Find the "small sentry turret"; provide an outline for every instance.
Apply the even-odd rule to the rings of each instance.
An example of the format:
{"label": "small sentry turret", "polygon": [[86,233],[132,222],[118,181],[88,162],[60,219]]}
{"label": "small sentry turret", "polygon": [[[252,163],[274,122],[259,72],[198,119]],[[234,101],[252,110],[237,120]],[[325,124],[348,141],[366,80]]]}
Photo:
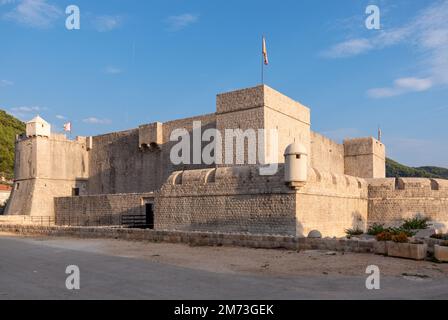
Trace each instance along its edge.
{"label": "small sentry turret", "polygon": [[39,116],[38,116],[26,123],[26,136],[29,137],[41,136],[44,137],[50,137],[51,133],[51,125]]}
{"label": "small sentry turret", "polygon": [[292,144],[287,147],[284,154],[285,158],[285,183],[292,188],[298,188],[302,186],[306,183],[307,179],[308,171],[308,154],[306,148],[301,144],[296,142]]}

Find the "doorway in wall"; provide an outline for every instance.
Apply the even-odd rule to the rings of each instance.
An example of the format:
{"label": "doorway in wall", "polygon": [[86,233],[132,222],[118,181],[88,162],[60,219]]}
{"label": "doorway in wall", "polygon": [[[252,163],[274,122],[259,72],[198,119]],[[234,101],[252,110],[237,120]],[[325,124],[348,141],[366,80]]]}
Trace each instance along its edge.
{"label": "doorway in wall", "polygon": [[145,206],[146,224],[147,225],[149,229],[154,229],[154,204],[152,203],[146,203]]}

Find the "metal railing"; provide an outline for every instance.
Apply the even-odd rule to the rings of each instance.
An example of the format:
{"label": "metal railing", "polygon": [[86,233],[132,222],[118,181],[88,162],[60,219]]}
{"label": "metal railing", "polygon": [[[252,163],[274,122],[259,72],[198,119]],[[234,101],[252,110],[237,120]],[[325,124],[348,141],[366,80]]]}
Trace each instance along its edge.
{"label": "metal railing", "polygon": [[31,224],[35,225],[46,226],[51,226],[55,224],[55,220],[53,217],[45,216],[30,216],[29,219]]}
{"label": "metal railing", "polygon": [[143,228],[148,228],[152,229],[154,226],[150,224],[147,223],[146,216],[144,215],[132,215],[128,214],[126,215],[120,215],[121,223],[120,223],[123,227],[132,228],[140,228],[145,229]]}
{"label": "metal railing", "polygon": [[106,214],[104,215],[92,216],[70,215],[57,215],[56,220],[56,225],[69,226],[116,226],[121,225],[121,219],[120,215]]}
{"label": "metal railing", "polygon": [[63,226],[92,226],[96,227],[105,226],[118,226],[128,228],[149,228],[151,229],[155,226],[152,224],[148,224],[146,220],[146,215],[138,214],[106,214],[94,216],[72,215],[68,214],[66,215],[62,215],[58,214],[55,221],[56,225]]}

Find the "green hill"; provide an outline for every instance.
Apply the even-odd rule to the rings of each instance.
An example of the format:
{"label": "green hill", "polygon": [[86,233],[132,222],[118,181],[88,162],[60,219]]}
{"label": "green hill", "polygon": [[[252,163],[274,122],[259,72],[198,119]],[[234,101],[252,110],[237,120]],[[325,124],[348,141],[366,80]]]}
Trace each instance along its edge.
{"label": "green hill", "polygon": [[386,173],[387,177],[420,177],[431,178],[448,179],[448,169],[444,168],[431,166],[419,167],[416,168],[403,165],[391,159],[386,159]]}
{"label": "green hill", "polygon": [[0,109],[0,176],[4,176],[8,178],[12,178],[13,174],[14,160],[14,151],[15,135],[25,132],[25,124],[19,120],[8,114],[4,111]]}

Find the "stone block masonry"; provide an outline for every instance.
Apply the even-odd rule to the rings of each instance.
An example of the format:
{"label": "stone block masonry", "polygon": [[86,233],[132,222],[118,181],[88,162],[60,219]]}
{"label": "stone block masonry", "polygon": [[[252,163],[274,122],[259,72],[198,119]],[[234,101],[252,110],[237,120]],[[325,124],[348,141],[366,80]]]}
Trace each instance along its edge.
{"label": "stone block masonry", "polygon": [[[72,141],[61,135],[30,131],[16,140],[15,180],[6,215],[55,218],[58,223],[81,224],[117,225],[121,215],[144,215],[153,208],[155,228],[161,230],[231,233],[276,234],[282,236],[306,236],[311,230],[319,230],[323,236],[343,236],[348,228],[365,229],[371,223],[399,224],[404,219],[419,214],[427,216],[442,229],[448,225],[448,181],[431,179],[385,179],[385,164],[386,148],[381,142],[371,137],[345,140],[341,145],[311,130],[311,112],[308,107],[267,86],[258,86],[217,95],[215,113],[160,123],[144,124],[134,129],[86,138],[79,137]],[[222,133],[227,129],[278,131],[278,149],[271,158],[270,141],[265,141],[264,150],[255,165],[248,164],[248,138],[237,144],[246,146],[244,163],[223,164],[198,161],[173,164],[169,155],[178,141],[171,141],[171,134],[179,128],[188,133],[191,146],[195,136],[202,135],[207,129],[217,129]],[[305,159],[299,154],[294,155],[296,161],[304,160],[300,168],[303,178],[299,184],[286,185],[284,177],[284,150],[292,142],[303,146]],[[274,167],[278,164],[279,171],[271,176],[261,176],[257,167],[269,158]],[[201,131],[193,129],[193,122],[201,122]],[[213,145],[213,141],[202,141],[201,152],[206,145]],[[44,119],[36,118],[31,124],[38,126]],[[198,158],[192,156],[193,147],[189,159]]]}
{"label": "stone block masonry", "polygon": [[448,231],[448,180],[417,178],[389,178],[381,179],[369,180],[369,205],[368,218],[369,224],[378,223],[383,223],[394,226],[401,224],[403,219],[408,219],[418,215],[429,218],[434,224],[437,229],[444,231]]}
{"label": "stone block masonry", "polygon": [[55,198],[56,224],[61,225],[77,225],[82,226],[95,225],[99,226],[103,225],[108,226],[121,224],[121,215],[145,215],[144,208],[145,201],[152,201],[154,197],[154,193],[144,193],[142,194],[125,194],[103,195],[90,196],[70,197]]}
{"label": "stone block masonry", "polygon": [[235,246],[262,249],[312,250],[326,250],[346,252],[367,253],[373,253],[373,246],[375,241],[365,240],[331,239],[313,239],[288,236],[249,234],[245,233],[235,234],[204,232],[173,231],[128,229],[121,228],[75,227],[51,226],[46,227],[31,225],[24,225],[4,224],[0,223],[0,232],[15,233],[21,235],[48,236],[53,237],[68,237],[92,239],[115,239],[133,241],[142,241],[176,243],[182,243],[194,246]]}

